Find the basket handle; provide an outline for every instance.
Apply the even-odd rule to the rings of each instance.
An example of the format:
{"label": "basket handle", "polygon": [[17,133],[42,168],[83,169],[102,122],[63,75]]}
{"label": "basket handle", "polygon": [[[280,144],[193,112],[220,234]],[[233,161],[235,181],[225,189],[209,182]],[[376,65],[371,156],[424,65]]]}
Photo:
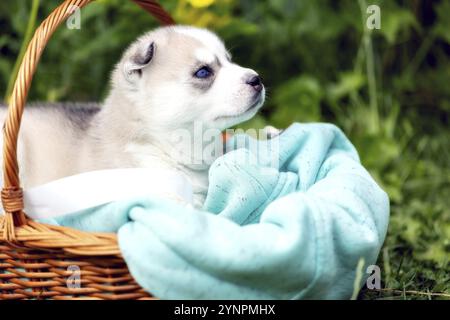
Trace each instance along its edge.
{"label": "basket handle", "polygon": [[[3,129],[3,166],[4,186],[1,192],[1,199],[5,213],[4,234],[7,239],[14,239],[14,226],[20,226],[27,223],[27,218],[24,212],[23,196],[23,192],[20,186],[19,171],[17,156],[17,150],[18,136],[23,112],[30,86],[40,58],[45,47],[50,38],[60,24],[68,18],[73,12],[73,8],[81,8],[95,0],[65,0],[62,4],[57,7],[41,24],[36,30],[34,35],[29,44],[21,64],[10,99],[7,116]],[[161,6],[156,0],[132,0],[157,18],[161,24],[166,25],[174,24],[174,20]]]}

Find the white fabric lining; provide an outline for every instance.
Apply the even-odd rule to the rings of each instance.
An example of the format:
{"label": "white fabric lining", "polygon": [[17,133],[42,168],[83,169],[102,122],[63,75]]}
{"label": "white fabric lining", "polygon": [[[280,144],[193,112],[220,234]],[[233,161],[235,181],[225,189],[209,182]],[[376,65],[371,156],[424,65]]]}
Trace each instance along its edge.
{"label": "white fabric lining", "polygon": [[27,215],[35,220],[53,218],[108,203],[148,195],[153,195],[183,203],[193,205],[193,192],[192,187],[186,177],[176,171],[144,168],[132,168],[130,169],[117,169],[88,172],[53,181],[24,191],[24,204]]}

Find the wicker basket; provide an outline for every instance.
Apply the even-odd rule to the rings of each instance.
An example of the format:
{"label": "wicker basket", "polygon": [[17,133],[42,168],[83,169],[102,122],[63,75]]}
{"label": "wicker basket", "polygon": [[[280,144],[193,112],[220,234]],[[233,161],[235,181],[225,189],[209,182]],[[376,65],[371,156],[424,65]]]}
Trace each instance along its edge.
{"label": "wicker basket", "polygon": [[[26,99],[38,62],[47,42],[58,26],[70,16],[74,7],[82,8],[94,0],[66,0],[48,16],[37,29],[29,45],[21,65],[10,101],[7,118],[4,127],[4,148],[3,152],[4,162],[4,187],[1,193],[1,197],[5,213],[0,219],[0,299],[106,299],[110,300],[129,299],[153,299],[150,294],[144,291],[134,280],[121,256],[115,234],[88,233],[68,228],[37,223],[28,218],[23,210],[23,196],[19,179],[17,157],[17,143],[21,120]],[[163,25],[173,24],[172,17],[154,0],[132,0],[156,17]]]}

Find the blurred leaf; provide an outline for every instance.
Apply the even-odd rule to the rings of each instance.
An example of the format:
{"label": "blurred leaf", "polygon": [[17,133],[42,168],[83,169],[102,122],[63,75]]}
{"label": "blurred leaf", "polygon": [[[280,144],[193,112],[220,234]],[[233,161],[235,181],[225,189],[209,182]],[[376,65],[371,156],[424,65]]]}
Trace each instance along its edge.
{"label": "blurred leaf", "polygon": [[366,81],[365,76],[359,73],[351,72],[346,72],[339,75],[339,82],[334,84],[330,85],[328,91],[328,97],[333,100],[338,100],[349,95],[350,93],[357,92],[365,85]]}
{"label": "blurred leaf", "polygon": [[320,105],[323,95],[322,89],[318,81],[312,77],[302,76],[300,77],[289,81],[277,88],[276,92],[273,97],[273,101],[277,107],[277,112],[273,114],[271,120],[275,126],[285,128],[291,123],[296,121],[301,122],[320,121]]}
{"label": "blurred leaf", "polygon": [[449,259],[450,254],[450,250],[446,250],[442,243],[438,242],[434,242],[429,244],[427,249],[425,252],[417,254],[418,259],[423,260],[431,260],[437,263],[439,263],[450,260]]}
{"label": "blurred leaf", "polygon": [[361,136],[357,137],[354,141],[358,148],[361,158],[363,164],[372,169],[381,170],[386,167],[399,157],[401,151],[396,141],[392,139],[385,137],[375,135],[365,134],[367,135],[362,134]]}
{"label": "blurred leaf", "polygon": [[403,31],[408,31],[413,28],[418,28],[419,26],[412,12],[407,10],[401,9],[393,9],[389,10],[382,10],[382,26],[380,31],[388,41],[391,44],[395,43],[398,38],[398,34]]}
{"label": "blurred leaf", "polygon": [[450,43],[450,15],[449,17],[450,9],[450,2],[448,1],[442,1],[436,6],[436,10],[438,17],[438,21],[436,25],[434,26],[433,31],[438,37],[440,37],[449,43]]}
{"label": "blurred leaf", "polygon": [[188,0],[189,3],[193,6],[199,8],[207,7],[214,3],[216,1],[214,0]]}

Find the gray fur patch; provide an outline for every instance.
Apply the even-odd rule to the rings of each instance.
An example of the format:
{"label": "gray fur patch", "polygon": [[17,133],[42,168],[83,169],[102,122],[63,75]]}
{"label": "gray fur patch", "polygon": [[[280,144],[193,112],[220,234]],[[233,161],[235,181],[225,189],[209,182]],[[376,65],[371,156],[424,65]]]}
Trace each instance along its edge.
{"label": "gray fur patch", "polygon": [[[82,130],[86,130],[90,125],[92,120],[96,114],[100,111],[101,107],[98,103],[85,103],[67,102],[65,103],[33,103],[27,104],[25,108],[25,113],[27,109],[34,110],[38,110],[44,112],[54,112],[59,114],[76,128]],[[0,103],[0,108],[6,108],[6,105]]]}

